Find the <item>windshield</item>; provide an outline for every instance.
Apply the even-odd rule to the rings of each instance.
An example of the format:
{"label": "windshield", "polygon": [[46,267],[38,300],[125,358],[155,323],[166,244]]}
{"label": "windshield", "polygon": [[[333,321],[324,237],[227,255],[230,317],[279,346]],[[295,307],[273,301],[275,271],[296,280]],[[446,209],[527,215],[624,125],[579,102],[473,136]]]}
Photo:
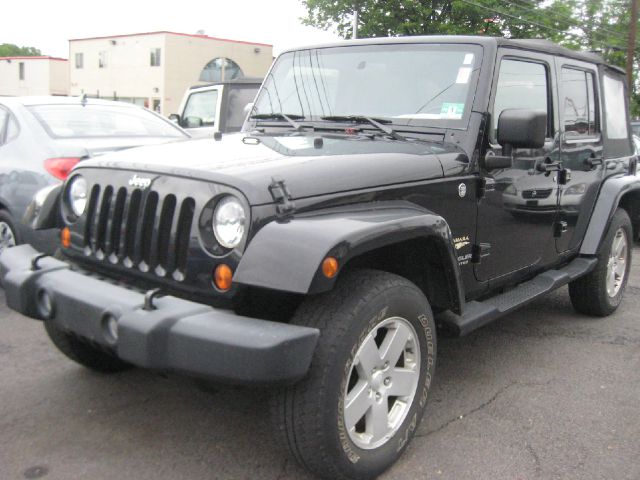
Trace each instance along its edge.
{"label": "windshield", "polygon": [[143,109],[125,105],[121,106],[81,104],[58,104],[54,105],[38,105],[28,107],[29,111],[36,117],[51,137],[56,138],[118,137],[162,137],[185,138],[185,134],[170,123]]}
{"label": "windshield", "polygon": [[316,120],[329,116],[364,116],[389,119],[398,124],[432,125],[446,127],[461,127],[471,107],[482,51],[481,47],[472,45],[399,44],[395,45],[369,45],[313,49],[285,53],[279,57],[265,81],[255,104],[253,115],[283,113],[303,117],[307,120]]}

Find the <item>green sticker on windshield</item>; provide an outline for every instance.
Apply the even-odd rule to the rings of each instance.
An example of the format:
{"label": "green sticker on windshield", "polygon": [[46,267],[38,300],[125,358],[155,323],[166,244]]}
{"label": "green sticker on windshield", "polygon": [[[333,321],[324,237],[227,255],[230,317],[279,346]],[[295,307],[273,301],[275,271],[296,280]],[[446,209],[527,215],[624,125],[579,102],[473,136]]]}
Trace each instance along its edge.
{"label": "green sticker on windshield", "polygon": [[463,115],[464,109],[464,103],[446,103],[446,102],[442,104],[441,111],[441,118],[446,119],[461,119]]}

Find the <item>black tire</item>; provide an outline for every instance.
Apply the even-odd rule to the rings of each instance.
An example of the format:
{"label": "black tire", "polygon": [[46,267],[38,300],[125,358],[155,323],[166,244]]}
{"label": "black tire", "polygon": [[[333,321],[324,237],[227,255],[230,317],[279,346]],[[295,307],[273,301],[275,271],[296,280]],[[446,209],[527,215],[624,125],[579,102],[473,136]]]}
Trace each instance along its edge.
{"label": "black tire", "polygon": [[[593,271],[569,284],[569,292],[572,305],[577,312],[589,315],[603,317],[611,314],[617,309],[622,300],[628,279],[631,265],[633,242],[633,231],[630,219],[626,211],[618,208],[612,219],[597,256],[598,262],[596,267]],[[620,231],[624,233],[626,244],[626,263],[618,292],[612,295],[607,290],[608,269],[608,262],[614,246],[614,240]]]}
{"label": "black tire", "polygon": [[[436,348],[435,326],[431,309],[425,296],[415,285],[403,278],[389,273],[371,270],[359,270],[345,273],[333,291],[310,298],[299,307],[292,321],[297,324],[319,328],[321,333],[308,377],[296,384],[276,391],[273,396],[271,406],[275,427],[281,440],[300,464],[312,473],[328,479],[368,479],[377,477],[401,456],[420,423],[435,370]],[[355,443],[345,424],[345,396],[347,391],[351,392],[351,370],[360,344],[367,341],[370,332],[384,330],[377,327],[399,316],[405,326],[393,330],[388,328],[383,332],[406,330],[415,332],[410,341],[398,344],[403,345],[398,362],[389,369],[388,362],[376,372],[378,380],[385,376],[396,378],[397,367],[419,368],[415,375],[413,395],[406,408],[397,420],[397,428],[384,443],[365,450]],[[359,422],[367,422],[377,404],[388,411],[387,393],[379,396],[364,386],[360,391],[367,390],[367,402],[372,402]],[[377,383],[378,392],[394,386],[393,380],[388,385],[385,378],[384,385]],[[411,362],[410,357],[415,349],[420,351],[419,361]],[[385,416],[385,426],[389,426],[389,417]],[[393,403],[397,397],[391,397],[389,401]],[[383,341],[375,337],[376,344]]]}
{"label": "black tire", "polygon": [[17,245],[21,243],[21,238],[14,219],[8,211],[0,208],[0,254],[4,250],[5,234],[4,229],[8,227],[10,234],[14,240],[14,244]]}
{"label": "black tire", "polygon": [[47,320],[44,323],[46,332],[54,345],[67,357],[77,363],[91,370],[102,373],[114,373],[126,370],[132,368],[132,365],[127,363],[108,353],[98,349],[92,346],[88,343],[69,333],[62,330],[56,326],[51,321]]}

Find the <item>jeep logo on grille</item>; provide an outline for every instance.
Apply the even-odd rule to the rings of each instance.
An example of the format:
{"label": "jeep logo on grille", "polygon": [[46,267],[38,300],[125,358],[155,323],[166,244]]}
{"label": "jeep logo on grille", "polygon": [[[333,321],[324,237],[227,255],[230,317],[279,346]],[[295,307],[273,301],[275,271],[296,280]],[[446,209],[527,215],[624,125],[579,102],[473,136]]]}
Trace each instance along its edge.
{"label": "jeep logo on grille", "polygon": [[133,187],[137,187],[143,189],[144,189],[148,188],[151,184],[151,179],[137,176],[135,173],[133,177],[129,179],[128,184]]}

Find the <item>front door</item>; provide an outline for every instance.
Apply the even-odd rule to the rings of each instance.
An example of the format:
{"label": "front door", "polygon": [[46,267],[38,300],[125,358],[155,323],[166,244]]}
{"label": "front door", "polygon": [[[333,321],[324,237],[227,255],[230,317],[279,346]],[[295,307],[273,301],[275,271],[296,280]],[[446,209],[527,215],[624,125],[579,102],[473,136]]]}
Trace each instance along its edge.
{"label": "front door", "polygon": [[506,109],[525,109],[546,111],[548,120],[546,145],[539,149],[515,149],[511,168],[481,172],[487,183],[486,194],[480,201],[478,211],[477,243],[481,257],[475,268],[475,276],[480,281],[495,280],[520,272],[526,273],[530,268],[552,261],[556,255],[553,238],[553,231],[557,208],[557,185],[555,172],[541,172],[535,167],[542,162],[555,162],[559,160],[559,137],[556,126],[552,88],[555,82],[553,59],[544,55],[528,54],[526,59],[504,53],[498,58],[498,81],[492,93],[492,123],[486,155],[501,155],[501,146],[497,144],[496,129],[500,113]]}
{"label": "front door", "polygon": [[604,174],[602,137],[600,128],[599,85],[597,71],[593,65],[562,58],[556,58],[560,89],[560,123],[562,143],[561,148],[562,152],[561,156],[563,167],[571,170],[571,180],[558,190],[559,212],[559,221],[562,225],[562,232],[556,239],[557,252],[564,252],[578,247],[586,229]]}

